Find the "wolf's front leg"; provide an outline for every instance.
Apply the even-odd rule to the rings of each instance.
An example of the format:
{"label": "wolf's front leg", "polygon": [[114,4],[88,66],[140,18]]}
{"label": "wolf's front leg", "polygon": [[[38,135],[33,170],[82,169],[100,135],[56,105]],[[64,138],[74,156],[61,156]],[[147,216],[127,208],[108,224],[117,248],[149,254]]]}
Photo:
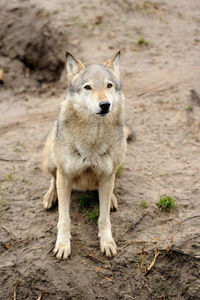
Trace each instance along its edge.
{"label": "wolf's front leg", "polygon": [[98,191],[99,191],[100,213],[99,219],[98,221],[99,231],[100,243],[101,251],[107,255],[105,256],[111,257],[112,255],[116,255],[117,251],[117,248],[112,236],[111,230],[110,213],[110,208],[112,192],[113,192],[114,182],[115,176],[113,175],[109,178],[105,178],[100,182]]}
{"label": "wolf's front leg", "polygon": [[60,259],[67,259],[71,253],[70,236],[71,238],[70,231],[70,221],[71,223],[69,212],[70,204],[70,200],[72,184],[71,180],[65,175],[61,173],[58,169],[57,172],[57,184],[58,202],[59,218],[57,226],[58,229],[56,245],[54,249],[54,253],[55,253],[57,258]]}

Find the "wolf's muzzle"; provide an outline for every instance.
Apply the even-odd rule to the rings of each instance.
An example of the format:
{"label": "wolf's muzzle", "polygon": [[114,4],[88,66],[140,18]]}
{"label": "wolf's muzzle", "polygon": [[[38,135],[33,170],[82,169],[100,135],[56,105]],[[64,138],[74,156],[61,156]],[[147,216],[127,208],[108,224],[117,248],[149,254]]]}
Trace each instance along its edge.
{"label": "wolf's muzzle", "polygon": [[99,104],[99,105],[101,109],[102,110],[98,113],[104,115],[108,113],[109,111],[110,106],[110,102],[108,101],[101,101]]}

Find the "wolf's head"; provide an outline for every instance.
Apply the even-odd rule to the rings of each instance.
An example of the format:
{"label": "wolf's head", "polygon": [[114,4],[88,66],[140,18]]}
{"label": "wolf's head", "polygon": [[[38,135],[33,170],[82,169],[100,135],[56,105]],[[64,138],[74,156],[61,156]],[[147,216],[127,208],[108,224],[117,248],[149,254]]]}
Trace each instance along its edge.
{"label": "wolf's head", "polygon": [[66,64],[68,73],[68,77],[70,82],[68,90],[68,93],[73,103],[72,105],[80,107],[85,111],[91,112],[100,116],[106,116],[110,112],[117,109],[118,104],[120,101],[122,93],[122,85],[120,77],[119,68],[119,62],[120,52],[118,52],[110,59],[106,63],[102,65],[97,64],[93,64],[84,66],[82,62],[74,57],[71,53],[67,52],[66,55]]}

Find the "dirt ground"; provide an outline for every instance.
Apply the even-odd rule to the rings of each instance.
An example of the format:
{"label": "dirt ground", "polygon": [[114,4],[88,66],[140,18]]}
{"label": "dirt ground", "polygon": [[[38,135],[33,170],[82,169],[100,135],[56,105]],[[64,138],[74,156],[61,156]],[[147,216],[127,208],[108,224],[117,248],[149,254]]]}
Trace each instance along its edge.
{"label": "dirt ground", "polygon": [[[0,66],[1,71],[0,126],[0,299],[40,299],[44,300],[71,299],[110,299],[200,299],[200,212],[199,208],[200,192],[200,87],[200,4],[199,0],[135,1],[128,0],[64,1],[9,1],[2,0],[0,5],[1,11],[0,42]],[[57,115],[59,104],[64,96],[67,85],[64,63],[66,50],[72,52],[86,63],[98,62],[102,63],[120,49],[122,51],[121,60],[121,70],[126,101],[126,121],[135,133],[135,139],[129,145],[121,176],[116,179],[115,190],[119,204],[119,210],[111,214],[113,235],[118,247],[118,255],[110,260],[102,255],[99,249],[98,230],[96,224],[91,224],[78,207],[82,193],[72,192],[71,212],[72,226],[72,257],[66,261],[57,261],[51,251],[56,239],[58,212],[57,208],[47,212],[42,207],[42,199],[49,186],[49,179],[44,176],[41,169],[41,160],[44,141]],[[159,197],[166,194],[176,198],[177,208],[168,212],[161,212],[156,205]],[[153,262],[152,269],[147,272]]]}

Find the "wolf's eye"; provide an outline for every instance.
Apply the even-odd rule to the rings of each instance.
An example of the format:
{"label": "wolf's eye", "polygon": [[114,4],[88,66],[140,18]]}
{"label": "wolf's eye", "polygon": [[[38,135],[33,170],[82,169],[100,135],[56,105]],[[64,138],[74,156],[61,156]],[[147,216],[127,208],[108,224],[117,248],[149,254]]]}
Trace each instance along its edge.
{"label": "wolf's eye", "polygon": [[110,83],[108,83],[107,86],[107,88],[111,88],[113,85]]}
{"label": "wolf's eye", "polygon": [[87,90],[91,90],[91,87],[88,85],[87,85],[83,87]]}

